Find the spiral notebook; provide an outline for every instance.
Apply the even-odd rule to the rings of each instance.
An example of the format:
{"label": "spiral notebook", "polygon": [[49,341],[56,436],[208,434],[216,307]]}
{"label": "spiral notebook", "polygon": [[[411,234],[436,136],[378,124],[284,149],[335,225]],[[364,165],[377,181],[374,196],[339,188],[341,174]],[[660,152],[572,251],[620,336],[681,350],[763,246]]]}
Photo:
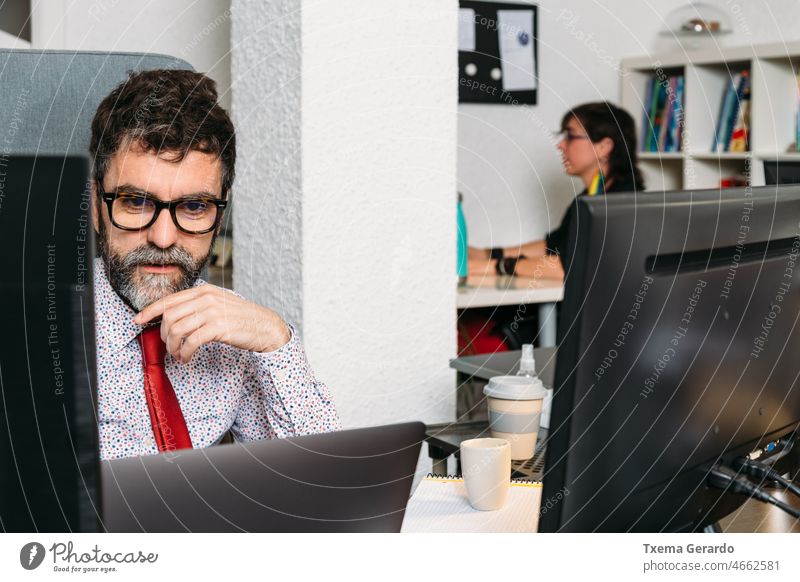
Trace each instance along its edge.
{"label": "spiral notebook", "polygon": [[511,481],[508,498],[504,507],[496,511],[477,511],[469,504],[463,480],[459,477],[430,475],[421,481],[408,503],[401,531],[405,533],[533,533],[537,532],[542,489],[542,483],[516,480]]}

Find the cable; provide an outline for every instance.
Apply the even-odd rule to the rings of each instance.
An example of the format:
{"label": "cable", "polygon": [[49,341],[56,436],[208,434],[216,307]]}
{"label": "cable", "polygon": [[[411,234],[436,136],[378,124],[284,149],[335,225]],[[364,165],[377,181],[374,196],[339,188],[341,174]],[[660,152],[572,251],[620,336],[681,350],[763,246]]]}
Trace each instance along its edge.
{"label": "cable", "polygon": [[778,482],[781,486],[800,497],[800,487],[792,481],[786,478],[764,462],[750,459],[745,457],[735,459],[733,464],[735,469],[744,474],[754,477],[760,481],[771,480]]}
{"label": "cable", "polygon": [[733,493],[746,495],[759,501],[771,504],[777,507],[796,518],[800,520],[800,510],[797,509],[762,490],[759,486],[751,482],[732,469],[724,465],[717,464],[709,471],[707,481],[710,486],[729,491]]}

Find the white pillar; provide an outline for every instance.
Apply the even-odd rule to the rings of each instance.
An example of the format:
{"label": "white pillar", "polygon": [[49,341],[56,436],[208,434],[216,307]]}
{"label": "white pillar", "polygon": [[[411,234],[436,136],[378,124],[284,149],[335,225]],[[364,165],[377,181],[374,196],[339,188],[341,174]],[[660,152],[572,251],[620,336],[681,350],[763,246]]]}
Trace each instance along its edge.
{"label": "white pillar", "polygon": [[357,2],[336,0],[232,0],[232,50],[233,110],[238,142],[237,179],[234,190],[234,282],[239,293],[277,310],[299,326],[310,361],[318,376],[330,386],[346,428],[417,419],[430,422],[454,419],[455,379],[447,361],[455,355],[455,250],[457,59],[457,0],[382,0]]}

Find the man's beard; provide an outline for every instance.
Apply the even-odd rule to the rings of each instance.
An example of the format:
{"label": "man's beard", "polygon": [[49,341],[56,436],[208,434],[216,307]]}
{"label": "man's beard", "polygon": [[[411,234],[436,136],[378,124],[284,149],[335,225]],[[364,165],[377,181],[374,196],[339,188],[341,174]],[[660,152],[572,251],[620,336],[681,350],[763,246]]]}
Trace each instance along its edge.
{"label": "man's beard", "polygon": [[[102,259],[105,265],[108,279],[112,287],[125,303],[138,312],[154,302],[166,296],[192,287],[199,277],[201,270],[209,259],[216,234],[212,238],[208,255],[197,259],[184,249],[175,245],[164,249],[150,243],[139,246],[124,256],[120,256],[114,253],[109,244],[106,229],[101,219],[99,223],[98,248]],[[177,279],[171,274],[149,273],[137,273],[137,267],[143,265],[175,265],[179,271]]]}

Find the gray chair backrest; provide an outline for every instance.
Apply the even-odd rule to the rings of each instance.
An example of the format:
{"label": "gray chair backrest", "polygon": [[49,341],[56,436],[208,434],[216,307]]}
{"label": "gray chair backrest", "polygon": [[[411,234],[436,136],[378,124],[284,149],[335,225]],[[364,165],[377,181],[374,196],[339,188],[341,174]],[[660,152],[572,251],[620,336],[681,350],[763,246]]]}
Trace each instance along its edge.
{"label": "gray chair backrest", "polygon": [[88,155],[91,121],[101,100],[132,71],[159,69],[193,69],[186,61],[171,56],[152,54],[62,51],[16,50],[2,49],[0,53],[0,155],[6,156],[15,154]]}

